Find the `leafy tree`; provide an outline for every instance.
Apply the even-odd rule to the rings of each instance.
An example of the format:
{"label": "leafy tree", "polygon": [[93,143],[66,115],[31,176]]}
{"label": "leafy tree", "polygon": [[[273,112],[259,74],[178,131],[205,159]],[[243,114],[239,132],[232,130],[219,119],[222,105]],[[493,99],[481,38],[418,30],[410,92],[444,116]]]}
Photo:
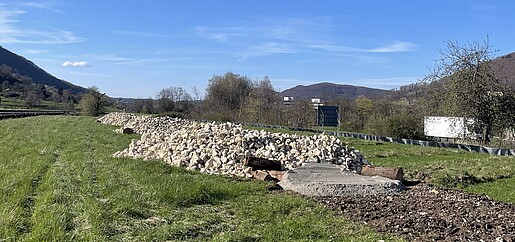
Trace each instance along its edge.
{"label": "leafy tree", "polygon": [[79,104],[79,105],[82,115],[89,116],[97,116],[102,113],[104,112],[105,104],[106,106],[107,100],[105,94],[106,93],[100,93],[100,91],[97,87],[93,86],[89,88],[88,87],[88,92],[83,96]]}

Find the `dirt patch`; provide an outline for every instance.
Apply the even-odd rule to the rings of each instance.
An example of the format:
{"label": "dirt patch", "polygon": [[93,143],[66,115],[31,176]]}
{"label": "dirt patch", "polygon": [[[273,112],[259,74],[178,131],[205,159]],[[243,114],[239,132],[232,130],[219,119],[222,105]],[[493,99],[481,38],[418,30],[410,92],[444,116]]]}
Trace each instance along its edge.
{"label": "dirt patch", "polygon": [[327,207],[337,211],[341,214],[356,222],[365,224],[380,232],[397,234],[411,241],[515,241],[515,205],[502,202],[495,201],[485,196],[477,195],[451,189],[438,188],[426,185],[418,185],[405,191],[387,195],[354,196],[336,197],[316,197],[315,199]]}

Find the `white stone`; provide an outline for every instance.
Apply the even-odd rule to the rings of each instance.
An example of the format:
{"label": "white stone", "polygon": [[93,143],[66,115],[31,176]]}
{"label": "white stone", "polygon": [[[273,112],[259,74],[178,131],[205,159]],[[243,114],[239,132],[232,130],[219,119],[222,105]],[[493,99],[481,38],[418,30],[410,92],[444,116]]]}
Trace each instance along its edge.
{"label": "white stone", "polygon": [[238,125],[230,123],[201,123],[177,118],[142,116],[124,113],[111,113],[98,119],[103,123],[132,128],[136,133],[141,134],[141,140],[132,140],[128,148],[122,151],[116,152],[112,157],[129,157],[147,159],[163,159],[166,163],[177,166],[184,166],[210,174],[230,174],[240,176],[247,174],[242,163],[245,156],[253,156],[280,161],[285,168],[289,169],[300,166],[304,162],[330,162],[340,165],[344,165],[348,169],[357,169],[368,162],[359,151],[347,146],[339,139],[333,136],[323,135],[304,136],[295,134],[273,133],[262,130],[247,130]]}

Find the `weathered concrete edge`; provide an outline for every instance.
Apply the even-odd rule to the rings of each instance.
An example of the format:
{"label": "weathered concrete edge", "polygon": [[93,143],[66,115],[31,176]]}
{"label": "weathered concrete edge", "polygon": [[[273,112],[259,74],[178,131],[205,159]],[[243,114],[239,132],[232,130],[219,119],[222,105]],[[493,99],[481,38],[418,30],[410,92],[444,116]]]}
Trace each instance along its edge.
{"label": "weathered concrete edge", "polygon": [[277,183],[285,190],[289,190],[308,196],[342,196],[363,195],[386,194],[405,190],[406,188],[399,180],[393,180],[372,184],[354,184],[336,183],[314,182],[291,182],[287,179],[288,173],[286,173],[281,182]]}

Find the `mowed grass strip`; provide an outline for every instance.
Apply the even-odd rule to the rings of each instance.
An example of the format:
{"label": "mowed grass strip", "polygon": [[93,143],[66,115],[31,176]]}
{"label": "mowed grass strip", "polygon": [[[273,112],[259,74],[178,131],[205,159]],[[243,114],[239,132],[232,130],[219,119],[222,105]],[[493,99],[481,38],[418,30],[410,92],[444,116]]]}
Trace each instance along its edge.
{"label": "mowed grass strip", "polygon": [[395,240],[399,239],[373,233],[361,225],[353,224],[309,199],[287,193],[267,190],[272,184],[251,180],[240,180],[217,176],[210,176],[169,166],[157,161],[149,161],[111,158],[111,154],[127,147],[131,140],[139,136],[113,133],[113,127],[96,123],[93,118],[62,116],[48,116],[0,121],[0,237],[0,241],[209,241],[376,241],[380,239]]}

